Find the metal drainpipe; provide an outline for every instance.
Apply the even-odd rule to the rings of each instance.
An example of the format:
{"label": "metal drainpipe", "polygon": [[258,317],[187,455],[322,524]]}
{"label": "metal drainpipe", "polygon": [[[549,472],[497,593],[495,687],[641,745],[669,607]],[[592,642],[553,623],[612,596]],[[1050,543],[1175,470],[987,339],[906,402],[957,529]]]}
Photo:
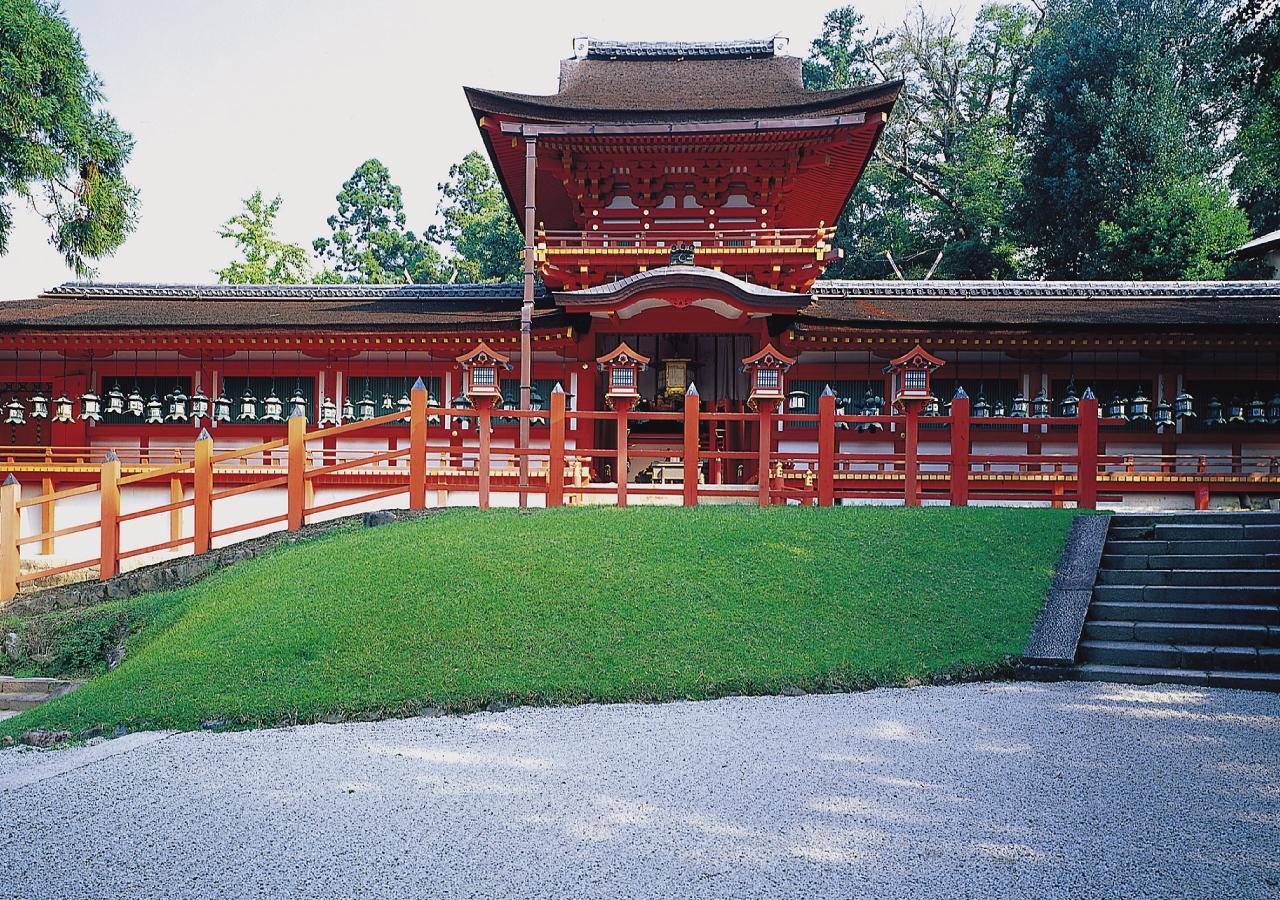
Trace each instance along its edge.
{"label": "metal drainpipe", "polygon": [[[521,311],[520,340],[520,409],[528,411],[531,407],[531,325],[535,286],[535,234],[536,216],[535,187],[537,140],[535,135],[525,134],[525,188],[524,221],[525,243],[523,266],[523,301]],[[519,506],[524,509],[528,502],[530,427],[530,418],[522,417],[519,424],[519,446],[522,451],[518,461],[519,485]]]}

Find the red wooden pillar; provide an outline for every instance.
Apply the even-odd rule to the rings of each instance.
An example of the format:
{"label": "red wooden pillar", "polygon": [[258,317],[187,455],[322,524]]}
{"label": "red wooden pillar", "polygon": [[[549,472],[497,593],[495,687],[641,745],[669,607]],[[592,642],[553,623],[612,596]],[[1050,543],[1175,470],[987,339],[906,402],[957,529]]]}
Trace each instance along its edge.
{"label": "red wooden pillar", "polygon": [[699,408],[700,398],[695,386],[691,382],[685,394],[683,430],[683,506],[696,506],[698,501],[699,473]]}
{"label": "red wooden pillar", "polygon": [[212,461],[213,441],[206,429],[202,429],[194,446],[193,487],[193,497],[194,553],[201,554],[208,552],[211,548],[212,502],[211,498],[213,483]]}
{"label": "red wooden pillar", "polygon": [[629,438],[628,413],[632,403],[631,398],[617,398],[615,401],[617,454],[615,462],[615,474],[617,485],[617,506],[624,509],[627,505],[628,471],[629,467]]}
{"label": "red wooden pillar", "polygon": [[420,376],[416,381],[411,392],[410,429],[409,484],[409,507],[413,510],[425,509],[426,481],[427,406],[427,389]]}
{"label": "red wooden pillar", "polygon": [[100,485],[101,514],[100,519],[100,580],[106,580],[114,576],[117,571],[120,532],[118,519],[120,510],[120,492],[119,483],[121,466],[118,458],[114,451],[108,451],[101,468]]}
{"label": "red wooden pillar", "polygon": [[1079,404],[1078,412],[1077,507],[1083,509],[1096,509],[1097,500],[1098,448],[1098,402],[1092,390],[1087,388]]}
{"label": "red wooden pillar", "polygon": [[289,418],[287,428],[287,492],[288,502],[287,527],[289,531],[297,531],[303,526],[305,519],[305,502],[306,460],[305,443],[306,421],[305,416],[297,408]]}
{"label": "red wooden pillar", "polygon": [[474,402],[477,410],[476,423],[478,442],[478,459],[477,463],[478,479],[478,503],[481,510],[488,510],[490,503],[491,471],[491,413],[493,397],[476,397]]}
{"label": "red wooden pillar", "polygon": [[[41,504],[41,522],[40,533],[47,533],[56,529],[56,501],[49,501]],[[41,495],[49,495],[55,492],[55,483],[51,477],[43,477],[41,484]],[[51,556],[54,552],[56,538],[46,538],[41,544],[41,554]],[[46,459],[51,460],[51,453],[46,450]]]}
{"label": "red wooden pillar", "polygon": [[758,405],[759,419],[758,426],[759,432],[757,468],[758,472],[758,505],[767,507],[771,502],[771,461],[773,441],[773,412],[777,403],[770,400],[761,400]]}
{"label": "red wooden pillar", "polygon": [[563,505],[563,499],[565,468],[565,392],[558,382],[551,393],[549,430],[550,434],[546,500],[546,507],[559,507]]}
{"label": "red wooden pillar", "polygon": [[836,448],[835,397],[834,393],[828,385],[819,397],[818,408],[818,506],[829,507],[834,505],[835,446]]}
{"label": "red wooden pillar", "polygon": [[952,506],[967,506],[969,499],[969,476],[971,452],[971,435],[970,398],[960,388],[952,400],[950,435],[951,439],[949,472],[950,490],[950,502]]}
{"label": "red wooden pillar", "polygon": [[920,405],[914,402],[908,402],[905,409],[904,448],[904,506],[915,507],[921,505],[918,487],[918,450],[919,420]]}
{"label": "red wooden pillar", "polygon": [[1196,485],[1194,499],[1195,509],[1202,511],[1209,509],[1210,494],[1207,482]]}

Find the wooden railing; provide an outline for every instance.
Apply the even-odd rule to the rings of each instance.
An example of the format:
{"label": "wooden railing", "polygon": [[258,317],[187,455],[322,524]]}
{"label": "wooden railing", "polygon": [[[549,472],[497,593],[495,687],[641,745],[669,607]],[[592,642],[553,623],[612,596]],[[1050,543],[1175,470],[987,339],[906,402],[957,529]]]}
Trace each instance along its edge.
{"label": "wooden railing", "polygon": [[[406,494],[409,509],[425,508],[428,490],[474,492],[479,507],[488,509],[496,493],[517,494],[522,505],[535,496],[551,507],[598,498],[625,506],[634,498],[653,497],[693,507],[706,498],[735,498],[764,505],[792,502],[830,506],[841,500],[898,500],[906,504],[1035,501],[1094,509],[1104,489],[1191,492],[1203,509],[1222,471],[1280,494],[1280,473],[1273,458],[1183,457],[1099,454],[1099,427],[1116,423],[1098,419],[1097,400],[1081,400],[1078,416],[1067,418],[971,418],[968,398],[956,397],[947,416],[920,417],[918,410],[883,416],[837,415],[834,396],[821,396],[816,414],[782,413],[773,402],[751,412],[704,410],[695,395],[687,396],[683,411],[567,410],[563,391],[552,392],[549,410],[535,411],[429,408],[424,386],[412,390],[410,410],[309,432],[303,415],[289,419],[285,438],[217,452],[207,431],[190,447],[130,452],[130,471],[123,471],[120,454],[109,452],[97,465],[93,482],[55,490],[46,474],[39,494],[24,498],[12,472],[0,490],[0,604],[12,599],[23,584],[56,575],[97,569],[99,579],[111,578],[129,559],[167,551],[204,552],[264,528],[300,529],[310,517]],[[96,556],[24,573],[20,563],[36,544],[49,555],[56,539],[95,530],[100,534]],[[631,426],[636,419],[672,424],[662,449],[635,450],[636,455],[660,464],[649,482],[631,481]],[[1058,453],[974,452],[984,429],[1018,430],[1067,450]],[[545,421],[546,447],[493,446],[493,420],[500,416]],[[333,441],[408,420],[408,446],[374,451],[335,447]],[[121,525],[167,513],[170,539],[141,546],[121,547]],[[91,521],[55,528],[53,509],[58,502],[95,493],[99,515]],[[122,513],[122,489],[169,486],[169,502]],[[264,498],[251,521],[221,523],[218,502],[248,495]],[[569,423],[580,437],[601,421],[613,423],[613,447],[566,446]],[[746,450],[704,447],[704,435],[733,426],[748,437]],[[369,485],[369,491],[317,504],[316,482]],[[853,434],[877,428],[894,449],[868,453]],[[77,471],[93,455],[89,447],[51,450],[50,459],[74,459]],[[796,435],[807,428],[809,450],[779,450],[778,434]],[[41,514],[37,533],[21,535],[21,512],[38,508]],[[521,457],[529,458],[532,475],[523,482],[517,474]],[[921,437],[921,424],[935,425]]]}

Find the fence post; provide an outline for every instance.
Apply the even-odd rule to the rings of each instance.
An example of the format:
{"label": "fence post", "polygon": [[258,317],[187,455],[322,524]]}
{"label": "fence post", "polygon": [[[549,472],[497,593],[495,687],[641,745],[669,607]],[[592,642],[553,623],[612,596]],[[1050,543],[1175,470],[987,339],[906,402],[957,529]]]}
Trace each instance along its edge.
{"label": "fence post", "polygon": [[492,397],[477,397],[475,401],[477,412],[476,422],[478,442],[478,504],[480,509],[488,510],[490,503],[491,461],[491,415]]}
{"label": "fence post", "polygon": [[213,475],[212,470],[213,441],[208,431],[202,428],[194,447],[193,484],[193,519],[194,539],[193,552],[198,555],[208,552],[211,548]]}
{"label": "fence post", "polygon": [[818,506],[823,507],[834,506],[835,447],[836,449],[835,393],[828,384],[818,399]]}
{"label": "fence post", "polygon": [[[182,538],[183,511],[180,507],[171,510],[169,514],[170,534],[170,541],[176,542]],[[184,492],[181,479],[175,476],[170,479],[170,504],[180,504],[184,498]]]}
{"label": "fence post", "polygon": [[[40,505],[41,513],[41,533],[53,532],[56,527],[56,501],[48,501]],[[55,492],[54,482],[52,478],[44,477],[41,483],[41,495],[49,495]],[[55,538],[47,538],[42,541],[41,550],[42,555],[53,555],[55,548]],[[47,452],[46,459],[51,463],[51,456]]]}
{"label": "fence post", "polygon": [[917,507],[921,505],[918,489],[918,421],[920,406],[916,401],[906,401],[905,406],[904,451],[904,506]]}
{"label": "fence post", "polygon": [[950,449],[949,479],[950,485],[950,505],[955,506],[967,506],[969,499],[969,483],[971,448],[971,433],[970,400],[962,387],[957,389],[951,404]]}
{"label": "fence post", "polygon": [[617,487],[617,506],[624,509],[627,505],[628,472],[629,468],[629,432],[627,415],[632,403],[630,399],[618,398],[615,402],[616,426],[616,444],[615,475]]}
{"label": "fence post", "polygon": [[772,424],[773,401],[760,401],[758,409],[759,415],[758,476],[758,503],[761,507],[771,505],[771,468],[770,461],[773,439]]}
{"label": "fence post", "polygon": [[120,532],[118,518],[120,510],[120,495],[119,482],[121,466],[118,458],[114,451],[108,451],[101,468],[100,483],[101,514],[100,519],[100,580],[106,580],[114,576],[117,571]]}
{"label": "fence post", "polygon": [[427,387],[420,376],[415,382],[411,391],[409,473],[409,506],[411,510],[419,510],[425,508],[426,487]]}
{"label": "fence post", "polygon": [[18,544],[20,528],[20,516],[18,505],[21,489],[20,483],[13,474],[9,474],[0,488],[0,607],[16,597],[18,587],[17,583],[20,567],[20,549]]}
{"label": "fence post", "polygon": [[301,405],[295,405],[288,421],[287,444],[287,485],[288,507],[287,527],[289,531],[297,531],[303,526],[305,519],[305,508],[306,454],[305,447],[306,417]]}
{"label": "fence post", "polygon": [[559,507],[563,505],[563,500],[565,469],[565,404],[566,396],[562,385],[557,382],[552,390],[550,398],[549,449],[546,498],[544,503],[548,507]]}
{"label": "fence post", "polygon": [[691,382],[685,393],[684,404],[683,439],[683,505],[688,507],[696,506],[698,502],[699,466],[700,397],[695,385]]}
{"label": "fence post", "polygon": [[1077,476],[1078,482],[1077,507],[1084,509],[1096,509],[1097,501],[1098,441],[1098,402],[1091,388],[1086,388],[1078,406],[1078,424],[1077,439],[1078,447]]}

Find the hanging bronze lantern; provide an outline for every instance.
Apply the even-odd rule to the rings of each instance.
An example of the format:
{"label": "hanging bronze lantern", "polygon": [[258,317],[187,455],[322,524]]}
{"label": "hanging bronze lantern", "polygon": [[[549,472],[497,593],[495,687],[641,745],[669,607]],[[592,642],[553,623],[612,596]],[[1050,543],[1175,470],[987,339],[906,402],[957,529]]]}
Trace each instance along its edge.
{"label": "hanging bronze lantern", "polygon": [[1151,421],[1151,401],[1145,394],[1140,384],[1129,406],[1129,417],[1132,422],[1145,424]]}
{"label": "hanging bronze lantern", "polygon": [[374,418],[376,413],[376,405],[367,389],[362,399],[358,404],[359,412],[359,418],[366,421]]}
{"label": "hanging bronze lantern", "polygon": [[1156,405],[1155,426],[1161,429],[1175,425],[1172,406],[1163,397]]}
{"label": "hanging bronze lantern", "polygon": [[[872,388],[868,387],[863,403],[862,414],[868,416],[878,416],[882,414],[883,408],[883,398],[876,393]],[[869,433],[877,433],[883,430],[883,424],[877,421],[864,423],[863,430]]]}
{"label": "hanging bronze lantern", "polygon": [[1268,422],[1266,404],[1256,392],[1254,397],[1248,402],[1246,415],[1248,424],[1253,425],[1266,425]]}
{"label": "hanging bronze lantern", "polygon": [[34,420],[41,420],[49,418],[49,400],[38,390],[30,399],[31,407],[30,417]]}
{"label": "hanging bronze lantern", "polygon": [[348,422],[356,420],[356,411],[355,406],[350,397],[346,395],[342,408],[342,420]]}
{"label": "hanging bronze lantern", "polygon": [[[428,414],[428,423],[434,425],[439,425],[442,421],[442,417],[437,413],[433,412]],[[438,408],[438,402],[433,393],[428,392],[427,401],[427,407],[430,409]]]}
{"label": "hanging bronze lantern", "polygon": [[[455,397],[451,403],[452,408],[459,410],[467,410],[471,408],[471,404],[465,395],[460,394]],[[471,422],[469,417],[465,417],[455,416],[454,421],[457,427],[461,430],[468,430],[471,426]]]}
{"label": "hanging bronze lantern", "polygon": [[977,399],[973,405],[971,412],[973,417],[978,418],[985,418],[990,417],[990,405],[985,398],[984,389],[980,386],[979,394]]}
{"label": "hanging bronze lantern", "polygon": [[1233,397],[1228,407],[1227,416],[1227,423],[1233,425],[1245,424],[1246,421],[1244,404],[1238,396]]}
{"label": "hanging bronze lantern", "polygon": [[803,413],[807,407],[808,400],[806,392],[794,387],[787,395],[788,399],[788,410],[794,413]]}
{"label": "hanging bronze lantern", "polygon": [[99,396],[90,388],[80,397],[81,405],[81,412],[79,418],[83,421],[101,422],[101,402]]}
{"label": "hanging bronze lantern", "polygon": [[383,394],[381,401],[381,409],[387,412],[392,411],[395,407],[395,403],[392,396],[389,392]]}
{"label": "hanging bronze lantern", "polygon": [[197,387],[194,394],[191,399],[191,417],[197,421],[208,417],[210,411],[211,401],[203,391],[202,387]]}
{"label": "hanging bronze lantern", "polygon": [[136,384],[126,399],[126,413],[136,418],[140,418],[144,415],[145,409],[145,400]]}
{"label": "hanging bronze lantern", "polygon": [[54,402],[54,417],[53,421],[63,423],[69,423],[74,421],[73,406],[71,399],[63,392]]}
{"label": "hanging bronze lantern", "polygon": [[1025,418],[1029,416],[1029,400],[1020,389],[1017,394],[1013,399],[1010,413],[1012,417],[1019,418]]}
{"label": "hanging bronze lantern", "polygon": [[1180,421],[1186,419],[1191,419],[1196,417],[1196,413],[1194,407],[1194,399],[1192,395],[1184,389],[1175,397],[1174,406],[1175,417]]}
{"label": "hanging bronze lantern", "polygon": [[168,414],[165,421],[174,422],[184,422],[188,420],[188,398],[179,386],[175,386],[174,391],[165,398],[168,404]]}
{"label": "hanging bronze lantern", "polygon": [[5,406],[6,412],[5,424],[20,425],[25,424],[25,407],[15,394]]}
{"label": "hanging bronze lantern", "polygon": [[230,422],[232,418],[232,402],[224,393],[220,393],[217,398],[213,400],[212,405],[213,420],[217,422]]}
{"label": "hanging bronze lantern", "polygon": [[1003,418],[1007,416],[1007,412],[1004,403],[1001,401],[997,401],[994,405],[992,411],[992,416],[998,418]]}
{"label": "hanging bronze lantern", "polygon": [[[301,389],[299,384],[295,389],[289,400],[291,412],[290,415],[306,415],[307,399]],[[301,413],[296,412],[301,409]]]}
{"label": "hanging bronze lantern", "polygon": [[1046,392],[1045,388],[1042,387],[1031,402],[1032,412],[1032,417],[1037,418],[1050,418],[1052,414],[1052,402]]}
{"label": "hanging bronze lantern", "polygon": [[153,394],[146,405],[145,423],[160,424],[164,422],[163,405],[157,395]]}
{"label": "hanging bronze lantern", "polygon": [[266,397],[263,402],[263,410],[262,421],[279,422],[283,421],[283,403],[273,388]]}
{"label": "hanging bronze lantern", "polygon": [[1206,427],[1221,427],[1227,424],[1226,420],[1223,415],[1223,404],[1216,396],[1212,396],[1206,405],[1206,417],[1204,423]]}
{"label": "hanging bronze lantern", "polygon": [[255,421],[258,416],[258,401],[255,395],[254,396],[247,386],[239,401],[239,412],[237,418],[238,421]]}
{"label": "hanging bronze lantern", "polygon": [[1268,424],[1275,425],[1280,423],[1280,390],[1278,390],[1269,401],[1267,411]]}
{"label": "hanging bronze lantern", "polygon": [[339,425],[339,413],[337,405],[331,398],[326,396],[322,400],[320,407],[319,426]]}
{"label": "hanging bronze lantern", "polygon": [[108,392],[106,399],[105,412],[115,415],[122,415],[125,411],[125,397],[117,381]]}
{"label": "hanging bronze lantern", "polygon": [[1073,418],[1079,415],[1079,405],[1080,399],[1076,392],[1074,382],[1070,382],[1066,390],[1066,394],[1060,403],[1059,413],[1062,417]]}

